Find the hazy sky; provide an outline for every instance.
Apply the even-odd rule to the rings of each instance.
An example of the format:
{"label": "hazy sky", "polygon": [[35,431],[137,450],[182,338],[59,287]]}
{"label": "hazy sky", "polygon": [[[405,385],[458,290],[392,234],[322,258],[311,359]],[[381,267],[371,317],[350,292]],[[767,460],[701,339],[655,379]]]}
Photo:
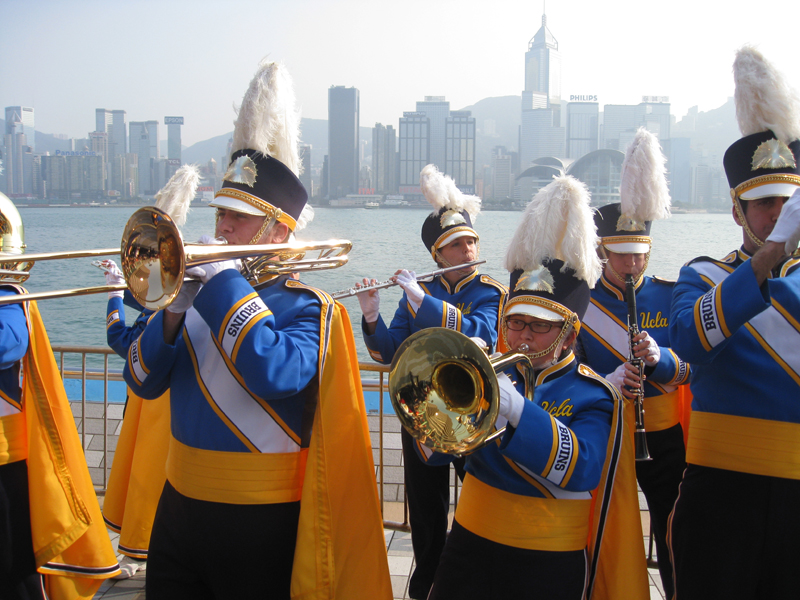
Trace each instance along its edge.
{"label": "hazy sky", "polygon": [[[232,130],[233,104],[238,104],[262,56],[284,61],[294,78],[297,98],[305,117],[327,119],[327,89],[332,85],[356,86],[361,92],[361,125],[393,124],[426,95],[446,96],[454,110],[491,96],[519,95],[523,88],[524,56],[528,43],[541,25],[543,1],[479,0],[242,0],[232,1],[192,0],[0,0],[0,107],[16,105],[34,106],[36,130],[84,138],[94,127],[94,108],[125,109],[129,122],[184,115],[183,144],[188,145]],[[800,14],[797,0],[749,1],[674,0],[661,2],[642,0],[548,0],[546,7],[548,23],[562,54],[562,95],[594,94],[602,104],[637,104],[643,95],[669,96],[673,114],[680,118],[694,104],[702,111],[720,107],[733,92],[731,66],[736,48],[748,42],[757,46],[800,90],[800,72],[792,27]],[[755,12],[770,7],[769,16]]]}

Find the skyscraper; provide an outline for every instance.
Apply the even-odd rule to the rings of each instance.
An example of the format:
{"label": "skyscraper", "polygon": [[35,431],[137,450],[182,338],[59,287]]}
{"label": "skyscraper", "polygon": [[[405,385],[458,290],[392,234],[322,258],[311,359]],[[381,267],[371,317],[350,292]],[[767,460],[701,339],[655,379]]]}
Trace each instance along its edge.
{"label": "skyscraper", "polygon": [[11,106],[5,108],[5,130],[3,142],[6,149],[4,154],[6,181],[6,193],[11,194],[34,194],[30,156],[35,150],[35,135],[34,112],[33,107]]}
{"label": "skyscraper", "polygon": [[522,171],[528,168],[534,160],[546,156],[564,157],[565,153],[565,131],[561,121],[561,56],[558,50],[558,42],[548,28],[546,15],[542,14],[542,26],[529,42],[525,58],[525,87],[522,93],[522,111],[519,137],[520,155],[520,167]]}
{"label": "skyscraper", "polygon": [[399,121],[399,172],[398,185],[400,194],[422,196],[419,181],[422,168],[431,162],[430,157],[430,119],[425,113],[415,112],[404,112]]}
{"label": "skyscraper", "polygon": [[359,131],[360,109],[359,90],[353,87],[333,86],[329,88],[328,101],[328,192],[329,198],[337,198],[358,192],[360,166],[359,157]]}
{"label": "skyscraper", "polygon": [[426,96],[424,101],[416,102],[416,112],[424,114],[429,118],[430,126],[429,132],[430,140],[430,163],[434,164],[441,172],[450,174],[446,168],[446,129],[447,119],[450,115],[450,103],[442,96]]}
{"label": "skyscraper", "polygon": [[452,111],[446,119],[445,136],[445,168],[443,172],[451,176],[459,189],[463,192],[469,194],[475,194],[475,120],[470,111]]}
{"label": "skyscraper", "polygon": [[597,102],[571,102],[567,104],[566,127],[566,158],[577,159],[598,149],[599,131],[599,106]]}
{"label": "skyscraper", "polygon": [[[164,123],[167,127],[168,139],[168,152],[167,157],[168,159],[181,161],[181,127],[184,123],[184,117],[164,117]],[[178,162],[178,167],[181,165]]]}
{"label": "skyscraper", "polygon": [[152,174],[152,161],[159,158],[158,146],[159,142],[158,127],[158,121],[147,121],[143,122],[130,122],[130,153],[138,156],[137,162],[138,166],[138,195],[151,195],[156,193],[159,188],[154,188]]}
{"label": "skyscraper", "polygon": [[383,194],[393,194],[397,192],[397,165],[396,134],[394,129],[391,125],[385,126],[377,122],[373,130],[372,157],[373,180],[376,193]]}

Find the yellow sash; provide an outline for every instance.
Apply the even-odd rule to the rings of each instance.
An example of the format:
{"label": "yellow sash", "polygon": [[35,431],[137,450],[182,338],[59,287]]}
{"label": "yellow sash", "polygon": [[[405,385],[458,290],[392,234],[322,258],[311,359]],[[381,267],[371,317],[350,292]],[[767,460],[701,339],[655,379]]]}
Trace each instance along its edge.
{"label": "yellow sash", "polygon": [[322,312],[323,333],[322,355],[320,362],[320,401],[315,415],[303,486],[300,517],[291,586],[291,597],[296,600],[389,600],[393,597],[389,571],[369,433],[354,340],[349,318],[343,305],[323,303]]}
{"label": "yellow sash", "polygon": [[33,545],[37,569],[44,574],[49,597],[54,600],[68,600],[91,599],[103,580],[119,573],[119,567],[101,513],[72,414],[47,335],[35,302],[26,303],[29,329],[29,349],[23,360],[23,379],[22,402],[27,424],[29,489]]}

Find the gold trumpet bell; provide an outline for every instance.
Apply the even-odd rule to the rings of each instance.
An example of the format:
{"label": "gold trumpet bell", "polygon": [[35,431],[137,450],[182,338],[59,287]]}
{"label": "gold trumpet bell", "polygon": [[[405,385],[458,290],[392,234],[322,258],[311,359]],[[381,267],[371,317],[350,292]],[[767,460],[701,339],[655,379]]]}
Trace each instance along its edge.
{"label": "gold trumpet bell", "polygon": [[415,439],[437,452],[460,455],[472,451],[484,441],[493,431],[499,408],[499,390],[493,366],[485,352],[462,333],[442,328],[432,328],[420,331],[406,339],[396,352],[390,369],[389,388],[392,405],[402,424]]}

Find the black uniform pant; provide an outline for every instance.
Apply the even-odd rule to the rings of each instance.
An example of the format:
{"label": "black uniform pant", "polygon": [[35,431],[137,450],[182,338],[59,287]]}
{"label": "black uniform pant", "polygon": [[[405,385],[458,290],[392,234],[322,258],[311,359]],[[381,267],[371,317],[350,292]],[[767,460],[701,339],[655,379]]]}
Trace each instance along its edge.
{"label": "black uniform pant", "polygon": [[485,539],[471,532],[454,522],[441,558],[429,600],[512,600],[580,600],[585,592],[587,569],[587,556],[585,550],[558,552],[521,549],[508,546]]}
{"label": "black uniform pant", "polygon": [[676,600],[748,600],[798,598],[800,589],[800,481],[741,473],[688,464],[670,523],[670,546],[673,554]]}
{"label": "black uniform pant", "polygon": [[261,598],[267,600],[289,600],[292,569],[300,506],[300,502],[262,505],[239,505],[202,501],[183,496],[167,481],[158,505],[151,537],[146,582],[147,600],[225,600],[233,598]]}
{"label": "black uniform pant", "polygon": [[23,460],[0,466],[0,600],[44,600],[41,575],[36,571],[32,541],[27,468],[27,463]]}
{"label": "black uniform pant", "polygon": [[648,504],[657,554],[659,571],[667,600],[673,597],[672,567],[667,543],[668,519],[678,495],[678,491],[685,467],[685,448],[681,424],[662,431],[647,432],[646,439],[652,461],[636,461],[637,479]]}
{"label": "black uniform pant", "polygon": [[[411,527],[412,543],[416,565],[409,582],[409,597],[427,599],[447,536],[448,518],[450,499],[450,465],[438,466],[428,466],[419,458],[414,447],[415,439],[403,428],[401,434],[403,453],[405,488],[408,500],[409,522]],[[454,460],[453,464],[461,480],[464,476],[464,458]]]}

